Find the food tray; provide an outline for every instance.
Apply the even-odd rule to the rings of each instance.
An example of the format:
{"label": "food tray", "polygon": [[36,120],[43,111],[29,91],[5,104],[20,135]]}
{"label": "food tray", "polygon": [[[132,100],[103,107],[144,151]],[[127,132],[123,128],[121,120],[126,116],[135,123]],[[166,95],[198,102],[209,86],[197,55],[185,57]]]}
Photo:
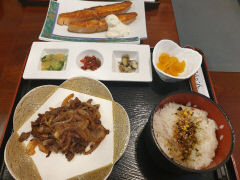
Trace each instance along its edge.
{"label": "food tray", "polygon": [[[152,81],[151,58],[149,45],[130,45],[107,43],[105,44],[101,43],[85,43],[63,42],[34,42],[31,49],[24,72],[23,77],[25,79],[68,79],[72,77],[81,76],[85,76],[96,79],[100,80],[117,81],[135,81],[148,82]],[[55,54],[57,53],[61,53],[68,56],[61,71],[41,71],[41,58],[46,55],[51,54]],[[133,72],[128,73],[124,73],[119,71],[118,64],[121,60],[122,55],[128,54],[131,60],[135,60],[138,64],[138,68]],[[86,56],[95,56],[101,60],[101,65],[98,69],[94,71],[80,69],[84,65],[79,61]]]}
{"label": "food tray", "polygon": [[[119,103],[124,107],[128,114],[130,119],[131,134],[129,143],[125,152],[118,162],[114,166],[113,170],[108,179],[174,179],[172,180],[178,179],[182,180],[186,179],[205,180],[228,179],[237,180],[237,174],[235,170],[233,157],[229,159],[229,160],[222,168],[215,171],[201,174],[195,174],[175,175],[171,173],[163,171],[156,166],[147,153],[144,144],[144,130],[151,112],[157,103],[158,104],[161,98],[174,91],[190,91],[193,89],[197,89],[195,84],[193,88],[189,80],[177,83],[166,83],[160,80],[155,71],[153,71],[153,81],[149,83],[129,82],[108,82],[110,81],[103,82],[110,90],[115,101]],[[48,84],[58,85],[62,83],[62,80],[27,80],[21,79],[20,85],[18,91],[15,101],[12,113],[13,114],[15,108],[20,99],[24,95],[30,90],[38,86]],[[0,160],[1,170],[0,179],[5,180],[13,179],[9,173],[3,161],[3,153],[5,145],[12,131],[12,117],[11,115],[6,131],[3,143],[0,150],[1,151]],[[203,83],[197,76],[197,87],[202,86],[203,88],[205,85],[208,90],[209,96],[212,100],[216,101],[209,76],[205,60],[202,64],[202,74],[206,82]],[[225,176],[221,178],[220,171],[225,168]]]}

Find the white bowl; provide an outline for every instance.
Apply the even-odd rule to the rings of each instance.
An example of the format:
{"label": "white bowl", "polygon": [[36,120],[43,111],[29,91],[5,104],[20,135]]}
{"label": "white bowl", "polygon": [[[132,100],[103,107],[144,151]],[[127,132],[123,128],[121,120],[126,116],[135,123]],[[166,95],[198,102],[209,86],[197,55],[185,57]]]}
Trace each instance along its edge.
{"label": "white bowl", "polygon": [[[176,82],[184,80],[189,78],[196,73],[199,68],[200,68],[202,61],[202,57],[198,52],[188,48],[183,48],[174,42],[170,40],[160,40],[155,46],[153,51],[153,55],[152,62],[155,69],[155,70],[161,79],[166,82]],[[180,73],[179,76],[173,76],[164,72],[157,67],[157,65],[159,57],[162,53],[166,53],[170,55],[170,56],[174,56],[178,58],[180,62],[183,60],[185,61],[186,65],[183,73]]]}

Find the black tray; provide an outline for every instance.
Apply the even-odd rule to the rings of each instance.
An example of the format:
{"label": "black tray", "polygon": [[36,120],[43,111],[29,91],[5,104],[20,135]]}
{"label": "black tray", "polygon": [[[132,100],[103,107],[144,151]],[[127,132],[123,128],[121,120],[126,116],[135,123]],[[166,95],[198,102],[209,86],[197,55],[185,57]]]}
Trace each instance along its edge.
{"label": "black tray", "polygon": [[[166,179],[171,180],[176,179],[213,180],[220,179],[218,174],[221,170],[201,174],[197,174],[175,175],[158,168],[151,159],[145,150],[144,139],[144,129],[153,108],[159,103],[161,99],[169,93],[176,91],[191,91],[191,86],[190,81],[187,80],[179,83],[166,83],[160,80],[154,69],[153,71],[153,81],[150,83],[116,82],[103,82],[110,90],[115,101],[119,103],[124,107],[128,114],[130,119],[131,131],[130,140],[125,152],[118,162],[115,165],[108,179]],[[59,85],[64,81],[54,80],[26,80],[22,79],[18,91],[4,138],[0,151],[0,163],[1,169],[0,180],[6,180],[13,179],[6,167],[3,158],[5,145],[12,132],[12,116],[16,106],[19,101],[27,92],[36,87],[48,84]],[[224,165],[225,173],[228,175],[222,178],[222,179],[227,178],[225,179],[237,180],[236,173],[235,173],[232,159],[230,158],[228,162]],[[211,99],[215,101],[214,94],[208,74],[205,62],[203,60],[202,68]]]}

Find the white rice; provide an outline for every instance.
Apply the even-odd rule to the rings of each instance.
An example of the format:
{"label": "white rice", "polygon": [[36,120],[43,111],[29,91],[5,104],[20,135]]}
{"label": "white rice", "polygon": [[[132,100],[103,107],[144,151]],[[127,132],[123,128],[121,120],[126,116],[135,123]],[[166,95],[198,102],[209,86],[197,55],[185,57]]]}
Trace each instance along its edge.
{"label": "white rice", "polygon": [[[215,151],[217,147],[218,143],[216,136],[216,132],[217,126],[215,122],[207,117],[207,112],[196,108],[191,107],[187,107],[179,104],[173,103],[167,103],[163,108],[158,110],[154,115],[153,121],[153,125],[154,133],[158,143],[163,150],[169,157],[174,159],[174,161],[186,167],[196,169],[201,169],[207,167],[212,161],[215,155]],[[199,126],[197,127],[195,136],[197,139],[197,144],[195,144],[194,148],[188,158],[184,161],[180,158],[178,158],[181,153],[178,147],[177,148],[177,143],[176,138],[173,137],[173,130],[176,123],[178,117],[176,114],[178,107],[186,108],[190,108],[194,112],[193,116],[199,121],[200,120]]]}

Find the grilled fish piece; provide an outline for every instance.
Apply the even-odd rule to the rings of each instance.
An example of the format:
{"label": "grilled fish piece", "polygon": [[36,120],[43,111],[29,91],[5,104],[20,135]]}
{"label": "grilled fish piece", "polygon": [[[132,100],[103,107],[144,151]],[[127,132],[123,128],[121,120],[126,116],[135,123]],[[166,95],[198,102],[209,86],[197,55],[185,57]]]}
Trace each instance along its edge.
{"label": "grilled fish piece", "polygon": [[[78,33],[89,33],[102,32],[107,30],[108,28],[108,26],[105,20],[105,18],[101,18],[99,19],[93,19],[85,21],[77,22],[71,22],[68,27],[68,31]],[[137,14],[138,13],[132,12],[130,13],[126,13],[117,15],[117,16],[121,22],[125,24],[129,24],[131,22],[136,18]]]}
{"label": "grilled fish piece", "polygon": [[88,20],[96,18],[101,18],[106,16],[110,14],[119,14],[123,12],[129,8],[132,4],[132,2],[128,1],[123,1],[125,2],[118,3],[102,6],[97,6],[85,9],[72,12],[65,13],[59,14],[57,22],[57,24],[62,25],[67,25],[71,22],[85,21]]}

